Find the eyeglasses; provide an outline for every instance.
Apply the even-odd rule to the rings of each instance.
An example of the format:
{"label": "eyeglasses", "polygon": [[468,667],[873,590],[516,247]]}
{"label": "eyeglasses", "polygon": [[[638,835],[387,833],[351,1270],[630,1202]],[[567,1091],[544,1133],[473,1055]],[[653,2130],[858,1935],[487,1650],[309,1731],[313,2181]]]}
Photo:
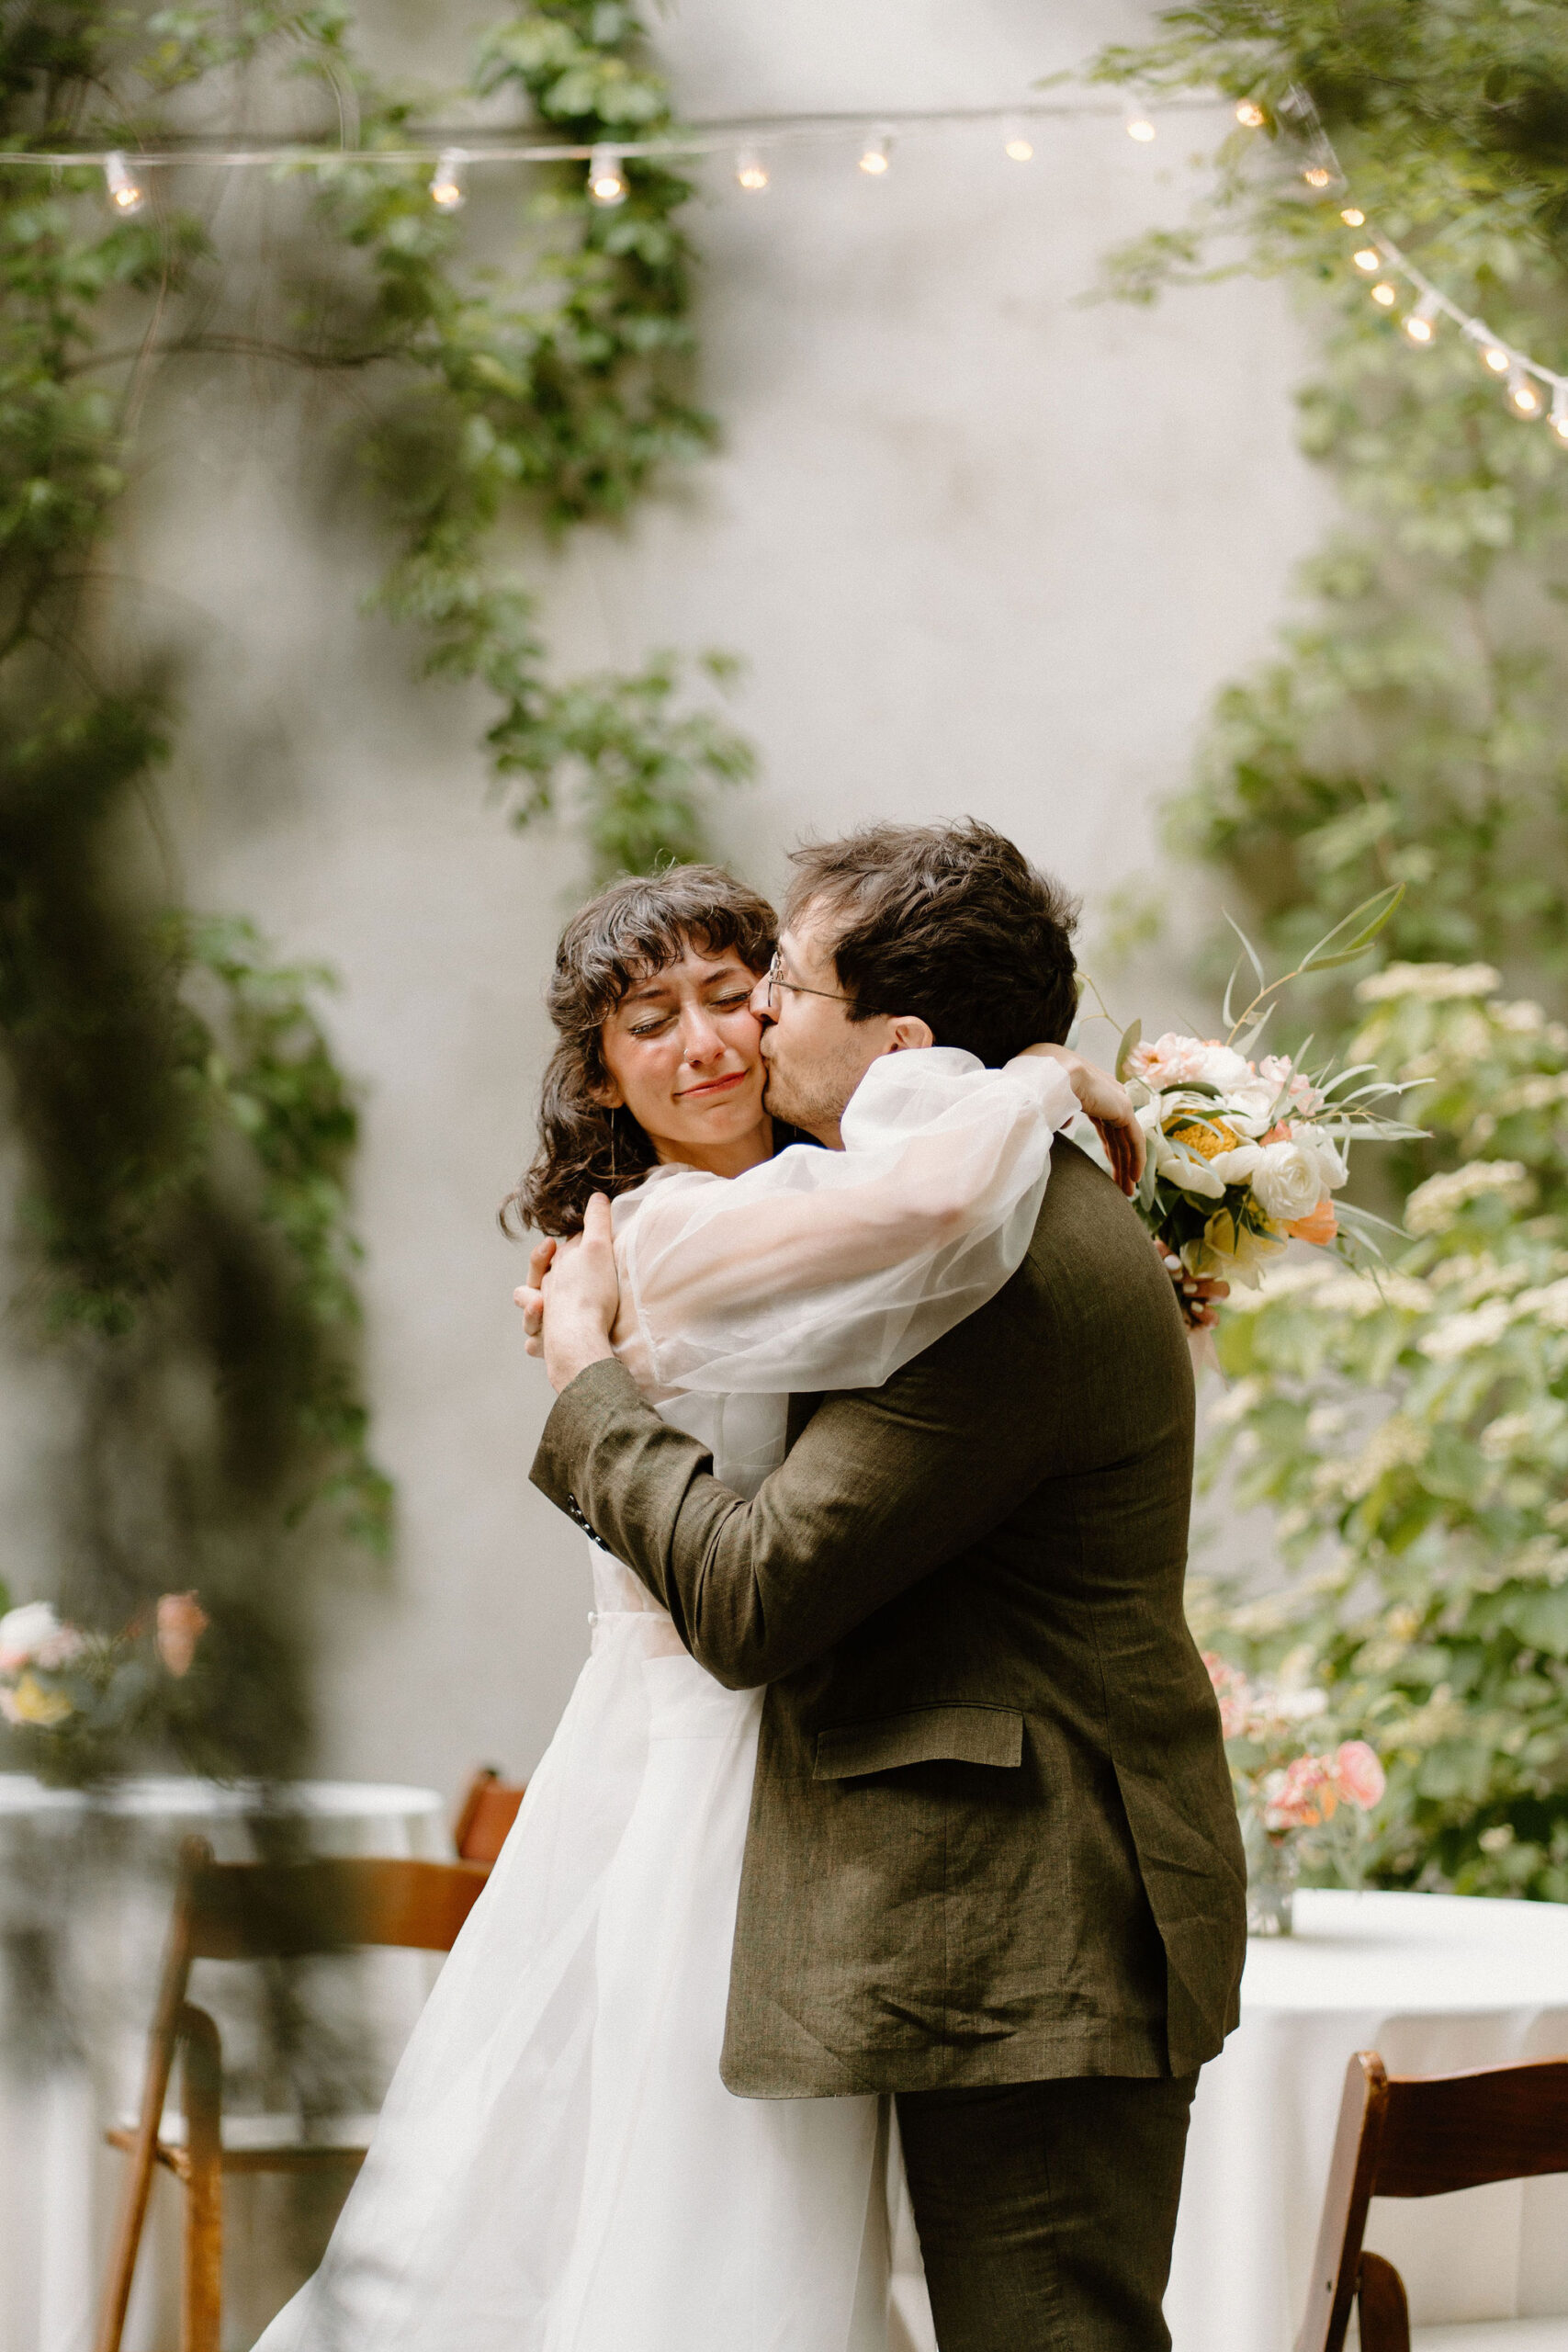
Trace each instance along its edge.
{"label": "eyeglasses", "polygon": [[809,994],[829,1001],[850,1003],[852,1000],[842,992],[826,991],[810,988],[786,979],[783,977],[781,954],[775,951],[765,976],[769,1013],[776,1013],[778,993],[782,989],[793,993]]}

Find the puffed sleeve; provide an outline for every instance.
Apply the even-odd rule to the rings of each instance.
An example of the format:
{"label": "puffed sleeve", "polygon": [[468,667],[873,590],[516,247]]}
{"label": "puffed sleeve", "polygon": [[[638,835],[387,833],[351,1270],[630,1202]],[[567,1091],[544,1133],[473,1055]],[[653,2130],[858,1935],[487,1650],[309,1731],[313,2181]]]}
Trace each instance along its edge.
{"label": "puffed sleeve", "polygon": [[1030,1055],[994,1071],[956,1049],[934,1048],[884,1056],[872,1065],[842,1118],[842,1152],[796,1145],[731,1181],[694,1171],[671,1172],[617,1205],[616,1243],[624,1292],[616,1350],[647,1392],[772,1393],[876,1386],[995,1295],[1023,1260],[1045,1191],[1053,1135],[1077,1114],[1077,1099],[1059,1062]]}

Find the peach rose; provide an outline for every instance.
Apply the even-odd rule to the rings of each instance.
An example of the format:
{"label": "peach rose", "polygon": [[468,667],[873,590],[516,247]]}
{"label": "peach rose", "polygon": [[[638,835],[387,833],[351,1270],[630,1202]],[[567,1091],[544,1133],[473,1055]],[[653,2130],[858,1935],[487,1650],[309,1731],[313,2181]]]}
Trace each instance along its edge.
{"label": "peach rose", "polygon": [[198,1641],[210,1622],[193,1592],[164,1594],[157,1602],[155,1640],[159,1657],[167,1672],[177,1679],[190,1671]]}
{"label": "peach rose", "polygon": [[1309,1215],[1288,1223],[1283,1229],[1289,1237],[1317,1246],[1325,1246],[1335,1239],[1338,1231],[1332,1198],[1325,1193],[1320,1198]]}
{"label": "peach rose", "polygon": [[1305,1754],[1268,1776],[1263,1788],[1265,1827],[1271,1831],[1315,1826],[1331,1815],[1337,1801],[1327,1763],[1321,1757]]}
{"label": "peach rose", "polygon": [[1341,1798],[1367,1812],[1380,1803],[1386,1790],[1386,1774],[1375,1752],[1365,1740],[1350,1740],[1339,1746],[1332,1764],[1333,1780]]}

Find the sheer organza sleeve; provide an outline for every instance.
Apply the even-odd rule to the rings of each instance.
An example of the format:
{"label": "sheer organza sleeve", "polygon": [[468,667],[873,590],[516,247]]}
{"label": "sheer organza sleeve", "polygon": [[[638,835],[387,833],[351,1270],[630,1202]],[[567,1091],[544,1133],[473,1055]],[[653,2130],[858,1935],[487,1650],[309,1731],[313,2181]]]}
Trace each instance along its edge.
{"label": "sheer organza sleeve", "polygon": [[1050,1057],[1024,1057],[999,1072],[953,1048],[887,1055],[872,1065],[841,1121],[842,1152],[796,1145],[733,1181],[683,1170],[660,1176],[616,1205],[616,1247],[623,1284],[616,1349],[648,1393],[686,1390],[735,1394],[874,1386],[992,1296],[1022,1261],[1043,1194],[1054,1134],[1078,1107],[1064,1069]]}

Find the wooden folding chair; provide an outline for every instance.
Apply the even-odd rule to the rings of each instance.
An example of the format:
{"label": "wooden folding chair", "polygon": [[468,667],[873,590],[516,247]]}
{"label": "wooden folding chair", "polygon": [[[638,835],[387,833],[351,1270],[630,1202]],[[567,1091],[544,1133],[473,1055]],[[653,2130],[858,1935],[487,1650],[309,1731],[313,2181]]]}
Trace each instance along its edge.
{"label": "wooden folding chair", "polygon": [[[1568,2057],[1449,2075],[1389,2077],[1378,2053],[1363,2051],[1349,2061],[1307,2310],[1294,2352],[1342,2352],[1353,2299],[1358,2303],[1361,2352],[1412,2352],[1405,2288],[1395,2266],[1361,2245],[1371,2197],[1422,2198],[1498,2181],[1568,2171]],[[1498,2345],[1506,2343],[1507,2322],[1498,2322]]]}
{"label": "wooden folding chair", "polygon": [[498,1858],[525,1794],[525,1783],[507,1783],[495,1768],[484,1767],[475,1771],[458,1811],[453,1831],[455,1849],[462,1860],[491,1866]]}
{"label": "wooden folding chair", "polygon": [[[225,2145],[222,2122],[221,2049],[213,2018],[186,1999],[191,1965],[197,1959],[246,1961],[295,1958],[374,1945],[448,1951],[487,1880],[487,1871],[472,1864],[373,1858],[315,1860],[295,1864],[217,1864],[206,1841],[192,1838],[184,1845],[168,1947],[150,2038],[147,2076],[136,2127],[105,2135],[131,2157],[96,2343],[96,2352],[118,2352],[156,2165],[163,2164],[185,2188],[180,2352],[220,2352],[222,2236],[222,2178],[225,2172],[355,2172],[364,2161],[366,2145],[295,2140],[277,2145]],[[163,2120],[176,2049],[181,2052],[183,2139],[163,2136]]]}

